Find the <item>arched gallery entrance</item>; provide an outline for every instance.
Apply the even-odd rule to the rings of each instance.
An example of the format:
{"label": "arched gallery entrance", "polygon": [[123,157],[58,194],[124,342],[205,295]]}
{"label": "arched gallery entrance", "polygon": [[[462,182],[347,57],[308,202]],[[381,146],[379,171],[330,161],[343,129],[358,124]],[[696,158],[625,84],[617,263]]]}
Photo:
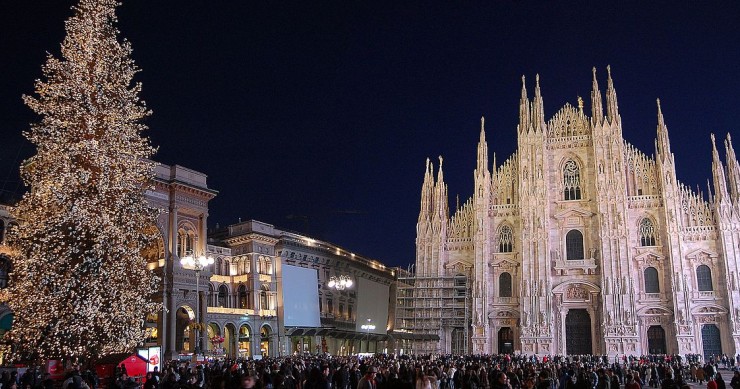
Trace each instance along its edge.
{"label": "arched gallery entrance", "polygon": [[570,309],[566,315],[565,324],[566,348],[566,353],[573,355],[589,355],[593,354],[591,327],[591,319],[587,309]]}
{"label": "arched gallery entrance", "polygon": [[191,326],[195,318],[195,314],[192,308],[188,306],[181,306],[176,313],[176,319],[175,348],[182,354],[192,353],[195,347],[194,330]]}
{"label": "arched gallery entrance", "polygon": [[252,356],[251,335],[251,331],[249,327],[245,324],[240,326],[239,333],[239,338],[238,342],[239,346],[239,356],[246,358]]}
{"label": "arched gallery entrance", "polygon": [[235,335],[236,330],[233,324],[229,323],[224,326],[224,351],[225,355],[231,358],[236,358],[238,350],[237,338]]}
{"label": "arched gallery entrance", "polygon": [[260,330],[260,350],[263,357],[270,356],[270,344],[271,332],[272,334],[271,328],[267,325],[263,325]]}

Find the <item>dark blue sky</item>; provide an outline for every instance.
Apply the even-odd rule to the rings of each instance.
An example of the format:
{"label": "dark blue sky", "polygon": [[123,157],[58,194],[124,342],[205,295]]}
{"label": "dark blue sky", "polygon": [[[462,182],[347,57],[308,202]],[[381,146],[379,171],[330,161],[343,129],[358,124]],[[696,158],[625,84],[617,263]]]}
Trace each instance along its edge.
{"label": "dark blue sky", "polygon": [[[521,74],[527,75],[531,94],[535,72],[540,74],[547,119],[567,101],[574,105],[579,94],[589,103],[592,67],[597,66],[602,89],[606,88],[606,65],[611,63],[627,140],[652,155],[656,124],[655,99],[660,96],[682,182],[705,188],[711,165],[709,133],[735,133],[740,119],[740,1],[573,1],[421,2],[205,1],[125,0],[119,11],[119,29],[132,43],[146,102],[155,113],[147,122],[160,162],[183,165],[207,173],[210,186],[221,192],[210,206],[210,225],[253,218],[329,240],[348,249],[392,265],[413,263],[415,230],[425,158],[443,155],[451,202],[471,196],[480,118],[486,116],[489,149],[501,162],[515,150]],[[33,147],[20,135],[35,118],[21,102],[21,94],[32,92],[33,79],[40,77],[46,50],[57,55],[72,0],[24,0],[5,5],[0,17],[0,50],[4,58],[0,73],[0,196],[22,193],[17,174],[19,162],[33,153]]]}

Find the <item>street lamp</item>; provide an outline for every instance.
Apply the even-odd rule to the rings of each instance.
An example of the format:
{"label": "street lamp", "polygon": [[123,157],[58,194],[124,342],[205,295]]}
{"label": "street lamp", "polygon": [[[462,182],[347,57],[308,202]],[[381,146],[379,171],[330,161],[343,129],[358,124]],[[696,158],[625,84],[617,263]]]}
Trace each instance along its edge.
{"label": "street lamp", "polygon": [[196,271],[195,272],[196,284],[196,312],[195,345],[194,354],[197,361],[197,357],[200,352],[200,345],[199,332],[201,331],[200,324],[200,315],[199,308],[200,304],[199,285],[199,276],[201,271],[206,267],[214,263],[213,257],[207,257],[203,255],[196,257],[192,255],[187,255],[180,260],[182,267]]}
{"label": "street lamp", "polygon": [[367,319],[368,323],[369,324],[365,324],[361,325],[361,329],[366,330],[367,332],[367,351],[369,354],[369,337],[370,331],[371,331],[375,330],[376,326],[375,325],[371,323],[371,319]]}
{"label": "street lamp", "polygon": [[335,276],[331,276],[327,285],[330,288],[338,290],[343,290],[349,288],[353,285],[353,281],[349,276],[345,275],[341,275],[337,277]]}

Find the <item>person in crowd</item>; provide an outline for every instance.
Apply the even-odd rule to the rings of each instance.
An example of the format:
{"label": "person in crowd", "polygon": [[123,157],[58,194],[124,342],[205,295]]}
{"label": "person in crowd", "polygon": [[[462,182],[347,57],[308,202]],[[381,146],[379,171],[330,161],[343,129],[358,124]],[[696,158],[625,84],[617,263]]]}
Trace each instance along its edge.
{"label": "person in crowd", "polygon": [[705,379],[705,371],[704,369],[697,366],[695,375],[696,377],[696,383],[697,381],[700,385],[704,383]]}
{"label": "person in crowd", "polygon": [[[495,374],[495,379],[491,386],[491,389],[512,389],[510,382],[509,376],[504,372],[500,371]],[[533,380],[531,384],[534,384]]]}
{"label": "person in crowd", "polygon": [[377,385],[375,381],[375,377],[377,373],[377,368],[374,366],[369,366],[366,370],[365,375],[359,380],[358,384],[357,389],[377,389]]}
{"label": "person in crowd", "polygon": [[732,389],[740,389],[740,372],[739,370],[735,370],[733,374],[733,378],[731,380],[730,385]]}
{"label": "person in crowd", "polygon": [[717,372],[715,375],[715,381],[717,384],[717,389],[726,389],[726,384],[721,374],[722,373]]}
{"label": "person in crowd", "polygon": [[624,389],[640,389],[642,388],[640,384],[635,380],[633,374],[629,373],[625,375],[625,384]]}

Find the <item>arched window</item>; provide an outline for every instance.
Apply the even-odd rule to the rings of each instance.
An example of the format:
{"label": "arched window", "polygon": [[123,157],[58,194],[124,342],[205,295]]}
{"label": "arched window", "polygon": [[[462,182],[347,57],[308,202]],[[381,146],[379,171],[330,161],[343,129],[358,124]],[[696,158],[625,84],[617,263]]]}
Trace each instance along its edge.
{"label": "arched window", "polygon": [[225,285],[221,285],[218,290],[218,306],[223,307],[228,307],[227,304],[228,289]]}
{"label": "arched window", "polygon": [[260,292],[260,305],[261,303],[260,309],[265,310],[271,309],[269,305],[269,286],[265,285],[262,285],[262,289]]}
{"label": "arched window", "polygon": [[265,262],[265,274],[269,274],[269,275],[273,274],[272,263],[272,261],[270,257],[266,257],[264,258]]}
{"label": "arched window", "polygon": [[713,291],[713,287],[711,273],[711,269],[706,265],[701,265],[696,268],[697,286],[699,291]]}
{"label": "arched window", "polygon": [[649,218],[643,218],[640,223],[639,228],[640,240],[641,246],[656,246],[655,232],[655,228],[652,222]]}
{"label": "arched window", "polygon": [[645,292],[648,293],[660,293],[659,283],[658,272],[656,268],[652,267],[648,267],[644,270],[644,274]]}
{"label": "arched window", "polygon": [[333,300],[331,299],[327,299],[327,310],[329,314],[333,314]]}
{"label": "arched window", "polygon": [[505,272],[500,274],[499,279],[499,297],[512,297],[512,278],[509,272]]}
{"label": "arched window", "polygon": [[223,275],[222,270],[223,263],[222,265],[223,260],[221,258],[217,258],[215,262],[214,270],[214,274],[219,275]]}
{"label": "arched window", "polygon": [[239,286],[238,292],[239,308],[244,309],[249,309],[249,302],[247,290],[246,286],[242,284],[242,285]]}
{"label": "arched window", "polygon": [[581,193],[580,170],[577,164],[572,160],[568,160],[565,164],[563,170],[564,198],[564,200],[577,200],[581,199]]}
{"label": "arched window", "polygon": [[498,234],[499,246],[499,252],[504,253],[513,252],[513,233],[511,227],[508,225],[503,225],[500,229]]}
{"label": "arched window", "polygon": [[566,238],[566,256],[567,260],[580,260],[584,259],[584,254],[583,237],[582,233],[578,230],[572,230],[567,233]]}
{"label": "arched window", "polygon": [[348,305],[348,311],[347,315],[349,320],[352,320],[353,308],[353,306],[352,305]]}

